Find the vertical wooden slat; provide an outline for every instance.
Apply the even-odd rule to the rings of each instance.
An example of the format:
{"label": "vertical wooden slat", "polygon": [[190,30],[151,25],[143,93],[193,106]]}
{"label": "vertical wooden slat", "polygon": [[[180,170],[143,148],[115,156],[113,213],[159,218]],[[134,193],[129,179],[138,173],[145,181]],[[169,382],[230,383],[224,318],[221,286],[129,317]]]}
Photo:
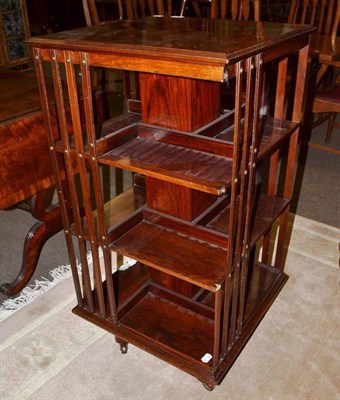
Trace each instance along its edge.
{"label": "vertical wooden slat", "polygon": [[321,0],[321,9],[319,15],[318,32],[324,32],[323,28],[324,28],[324,20],[325,16],[326,4],[325,0]]}
{"label": "vertical wooden slat", "polygon": [[237,235],[236,226],[237,218],[235,210],[237,199],[239,183],[240,145],[241,147],[241,129],[242,107],[243,77],[243,63],[239,61],[236,65],[236,76],[235,99],[235,117],[234,128],[233,147],[234,147],[233,156],[231,189],[230,203],[229,232],[228,255],[226,273],[226,282],[224,303],[223,320],[224,328],[222,336],[221,353],[225,354],[228,349],[229,326],[230,318],[231,297],[232,283],[232,271],[234,262],[235,236]]}
{"label": "vertical wooden slat", "polygon": [[66,72],[71,113],[76,150],[76,156],[81,185],[82,194],[85,211],[85,216],[86,224],[90,241],[94,274],[94,279],[99,306],[99,311],[102,316],[106,317],[105,306],[99,260],[98,249],[94,242],[95,234],[93,214],[91,204],[91,194],[88,174],[86,165],[84,147],[82,136],[82,126],[79,107],[79,99],[72,52],[65,52],[66,62]]}
{"label": "vertical wooden slat", "polygon": [[[65,103],[63,91],[63,87],[58,59],[59,52],[52,50],[50,52],[52,72],[58,115],[59,126],[61,134],[61,139],[63,144],[64,154],[65,169],[67,181],[67,189],[69,193],[69,203],[72,207],[72,218],[75,219],[75,213],[76,197],[77,195],[74,189],[74,178],[76,173],[73,169],[72,162],[70,158],[70,147],[69,143],[67,119],[65,107]],[[85,278],[86,285],[83,289],[87,302],[88,307],[92,310],[93,308],[93,303],[90,291],[90,280]],[[87,261],[85,248],[84,251],[84,256],[81,255],[81,261],[86,266]],[[66,232],[69,237],[69,241],[72,241],[71,231],[69,228]],[[84,241],[80,239],[78,240],[84,248]],[[83,304],[85,306],[84,301]]]}
{"label": "vertical wooden slat", "polygon": [[134,11],[137,6],[136,1],[137,0],[125,0],[126,18],[129,20],[133,20],[135,17],[135,13]]}
{"label": "vertical wooden slat", "polygon": [[108,246],[108,232],[105,215],[103,195],[101,187],[100,173],[96,157],[96,139],[94,122],[93,107],[91,88],[91,82],[88,55],[85,53],[81,53],[80,56],[81,63],[82,85],[84,100],[84,105],[86,128],[88,144],[88,151],[90,155],[90,166],[93,180],[95,201],[97,207],[98,229],[97,235],[94,234],[91,244],[97,243],[97,237],[102,245],[106,279],[107,287],[107,293],[109,304],[111,318],[115,320],[117,314],[116,309],[114,290],[112,275],[111,256]]}
{"label": "vertical wooden slat", "polygon": [[[210,18],[214,19],[219,17],[223,18],[223,2],[224,4],[226,0],[220,0],[222,1],[215,0],[211,0],[210,14]],[[220,5],[220,7],[217,6]],[[219,10],[220,8],[220,12]]]}
{"label": "vertical wooden slat", "polygon": [[[283,119],[285,116],[285,107],[287,98],[286,95],[287,70],[288,64],[288,58],[284,58],[286,59],[281,60],[278,65],[277,84],[275,101],[274,118]],[[270,167],[268,187],[268,194],[273,195],[276,193],[277,177],[279,154],[279,149],[271,156],[270,163]]]}
{"label": "vertical wooden slat", "polygon": [[300,23],[304,24],[306,21],[307,16],[307,12],[309,0],[304,0],[303,5],[302,15]]}
{"label": "vertical wooden slat", "polygon": [[[329,0],[328,3],[328,7],[326,11],[327,12],[327,16],[325,25],[323,31],[323,33],[328,35],[331,34],[332,26],[332,22],[334,22],[334,14],[338,13],[340,8],[340,4],[339,0]],[[325,2],[325,7],[327,3],[327,0],[322,0]]]}
{"label": "vertical wooden slat", "polygon": [[288,23],[295,23],[296,19],[296,11],[298,4],[299,0],[291,0],[290,2],[290,6],[288,16]]}
{"label": "vertical wooden slat", "polygon": [[122,1],[124,0],[117,0],[118,10],[119,15],[119,19],[123,19],[124,17],[124,12],[123,5]]}
{"label": "vertical wooden slat", "polygon": [[[136,18],[140,17],[145,18],[146,14],[146,8],[145,1],[143,0],[134,1],[135,5],[134,9],[135,15],[134,17]],[[153,10],[153,0],[151,6]],[[149,3],[150,0],[146,1]],[[138,7],[138,3],[139,5],[139,10]]]}
{"label": "vertical wooden slat", "polygon": [[278,67],[277,83],[275,103],[274,118],[283,119],[285,118],[285,107],[287,98],[286,93],[287,78],[288,60],[288,56],[279,62]]}
{"label": "vertical wooden slat", "polygon": [[249,6],[249,1],[251,0],[239,0],[241,1],[240,14],[240,20],[244,19],[245,20],[247,21],[249,18],[249,12],[250,14]]}
{"label": "vertical wooden slat", "polygon": [[[166,15],[165,12],[163,1],[164,0],[156,0],[157,8],[157,14],[160,15],[164,16]],[[154,15],[154,13],[150,14],[153,15]]]}
{"label": "vertical wooden slat", "polygon": [[221,318],[222,296],[222,290],[221,288],[215,292],[215,311],[214,332],[214,339],[213,360],[213,368],[215,369],[219,362],[220,358],[220,340],[221,328],[220,330],[221,324]]}
{"label": "vertical wooden slat", "polygon": [[52,156],[51,158],[55,176],[57,192],[60,206],[65,235],[70,261],[73,278],[78,304],[83,307],[83,302],[81,288],[80,284],[74,247],[70,230],[70,224],[68,210],[66,206],[68,197],[68,195],[65,189],[65,181],[60,180],[62,175],[63,177],[64,172],[60,167],[55,149],[56,142],[54,142],[60,138],[54,138],[52,127],[49,104],[49,100],[47,94],[46,84],[44,76],[44,69],[41,60],[41,50],[35,48],[33,51],[36,70],[41,101],[50,151]]}
{"label": "vertical wooden slat", "polygon": [[232,1],[231,6],[231,10],[232,20],[237,20],[238,18],[239,7],[238,0],[230,0]]}
{"label": "vertical wooden slat", "polygon": [[[288,64],[288,56],[279,62],[278,67],[277,82],[275,104],[274,114],[274,118],[282,119],[285,118],[285,111],[287,98],[286,93],[287,72]],[[279,160],[280,150],[276,150],[270,158],[269,174],[268,183],[268,188],[267,193],[272,196],[276,193],[279,165]],[[262,257],[262,262],[268,265],[269,261],[270,247],[270,243],[272,232],[271,228],[264,236],[263,242]]]}
{"label": "vertical wooden slat", "polygon": [[[52,50],[51,52],[52,64],[52,71],[54,86],[56,97],[56,102],[58,113],[60,129],[64,152],[65,167],[69,191],[70,193],[70,202],[72,207],[72,211],[77,233],[84,281],[84,294],[87,301],[87,305],[92,312],[94,307],[89,274],[85,243],[83,237],[81,218],[77,192],[75,184],[75,177],[77,173],[73,167],[73,161],[69,139],[67,121],[60,69],[58,59],[58,52]],[[68,62],[64,52],[65,63]]]}
{"label": "vertical wooden slat", "polygon": [[167,10],[166,14],[167,16],[171,16],[173,15],[172,4],[172,0],[167,0]]}
{"label": "vertical wooden slat", "polygon": [[312,0],[312,7],[310,20],[308,22],[312,25],[314,25],[315,24],[316,16],[317,7],[319,2],[319,0]]}
{"label": "vertical wooden slat", "polygon": [[87,26],[91,26],[95,23],[94,22],[92,18],[91,13],[89,6],[88,0],[82,0],[83,9],[86,23]]}
{"label": "vertical wooden slat", "polygon": [[254,103],[251,140],[249,160],[249,180],[247,190],[247,199],[246,197],[247,210],[245,220],[245,225],[243,239],[241,274],[240,289],[239,312],[237,324],[237,329],[240,334],[242,330],[245,307],[245,302],[249,262],[249,249],[252,227],[252,223],[254,215],[254,210],[256,210],[255,197],[256,187],[256,168],[257,156],[262,134],[261,129],[261,124],[262,88],[263,88],[262,81],[262,62],[261,55],[257,55],[255,59],[255,64],[251,64],[255,66],[255,83],[253,103]]}
{"label": "vertical wooden slat", "polygon": [[240,186],[239,201],[237,223],[237,233],[235,250],[234,269],[233,295],[232,302],[230,334],[230,343],[234,341],[238,334],[236,325],[237,319],[239,302],[242,256],[242,251],[244,236],[244,228],[247,212],[249,212],[250,204],[246,203],[247,196],[249,173],[249,165],[250,143],[252,132],[253,106],[254,71],[254,67],[252,58],[245,59],[245,67],[247,72],[246,79],[246,86],[245,91],[247,94],[245,104],[244,129],[243,133],[242,154],[240,177]]}
{"label": "vertical wooden slat", "polygon": [[[253,3],[254,21],[260,21],[261,19],[261,1],[259,0],[253,0],[252,3]],[[268,17],[270,21],[272,19],[271,12],[271,7],[268,1],[268,0],[267,1],[267,7]]]}
{"label": "vertical wooden slat", "polygon": [[[297,122],[303,119],[304,104],[306,100],[304,95],[307,83],[306,75],[308,70],[307,68],[309,49],[309,44],[303,48],[299,50],[298,65],[295,90],[295,95],[293,109],[292,120]],[[289,149],[288,153],[283,196],[288,199],[290,199],[292,195],[295,172],[295,168],[297,156],[297,152],[298,140],[300,128],[291,135],[289,142]],[[278,239],[278,243],[283,243],[286,236],[287,221],[288,215],[288,208],[281,217],[281,221]],[[275,267],[283,270],[283,257],[284,247],[282,245],[277,248],[275,260]],[[300,83],[304,81],[304,85]]]}
{"label": "vertical wooden slat", "polygon": [[[306,99],[304,95],[307,82],[306,76],[307,72],[308,57],[309,45],[299,50],[297,77],[296,78],[295,94],[293,107],[292,120],[296,122],[303,120],[303,112]],[[289,150],[287,164],[285,184],[284,188],[283,197],[290,199],[292,194],[293,188],[293,183],[295,171],[295,166],[297,147],[297,142],[299,134],[300,128],[291,135],[289,146]],[[301,82],[305,82],[302,86]]]}

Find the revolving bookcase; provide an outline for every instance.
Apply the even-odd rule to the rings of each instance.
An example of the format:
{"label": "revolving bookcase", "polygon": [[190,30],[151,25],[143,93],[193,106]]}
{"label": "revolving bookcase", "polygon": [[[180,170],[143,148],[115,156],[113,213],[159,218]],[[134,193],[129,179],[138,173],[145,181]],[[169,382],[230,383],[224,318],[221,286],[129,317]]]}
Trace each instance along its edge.
{"label": "revolving bookcase", "polygon": [[[33,49],[52,157],[54,165],[78,304],[73,312],[112,333],[125,353],[129,342],[195,376],[210,390],[219,384],[287,280],[287,275],[283,272],[288,212],[292,191],[300,125],[302,118],[310,27],[280,24],[154,17],[135,21],[119,21],[99,26],[32,38],[29,42]],[[124,113],[97,124],[93,92],[92,71],[95,67],[136,71],[139,75],[140,99],[126,101]],[[112,170],[123,170],[132,176],[130,188],[107,199],[102,171],[104,166]],[[48,65],[52,71],[61,137],[53,136],[45,87],[45,75]],[[113,261],[112,255],[131,259],[129,268]],[[77,269],[75,243],[79,248],[81,271]],[[232,107],[224,107],[225,96],[232,99]],[[92,264],[87,259],[88,249],[92,255]],[[62,178],[66,177],[67,185],[62,185]]]}

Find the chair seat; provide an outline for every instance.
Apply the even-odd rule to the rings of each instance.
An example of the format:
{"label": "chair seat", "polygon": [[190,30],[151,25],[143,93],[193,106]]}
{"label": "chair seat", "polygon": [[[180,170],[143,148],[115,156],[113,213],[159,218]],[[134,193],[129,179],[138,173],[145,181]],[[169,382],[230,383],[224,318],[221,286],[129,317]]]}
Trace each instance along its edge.
{"label": "chair seat", "polygon": [[340,84],[336,84],[335,86],[316,94],[315,98],[322,100],[338,103],[340,104]]}

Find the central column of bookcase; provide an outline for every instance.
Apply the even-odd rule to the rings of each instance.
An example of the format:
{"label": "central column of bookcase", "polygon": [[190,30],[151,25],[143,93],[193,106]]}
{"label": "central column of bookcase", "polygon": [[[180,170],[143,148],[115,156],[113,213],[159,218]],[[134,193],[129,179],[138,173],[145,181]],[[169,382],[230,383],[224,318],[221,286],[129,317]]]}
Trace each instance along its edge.
{"label": "central column of bookcase", "polygon": [[[142,121],[146,124],[188,132],[192,132],[217,118],[221,111],[220,97],[221,85],[217,82],[207,81],[153,74],[140,73],[141,107]],[[147,205],[153,209],[189,221],[194,219],[216,200],[216,196],[193,189],[151,177],[146,177],[146,195]],[[192,285],[176,278],[153,269],[152,276],[154,281],[161,284],[169,289],[174,290],[188,296],[192,295]]]}

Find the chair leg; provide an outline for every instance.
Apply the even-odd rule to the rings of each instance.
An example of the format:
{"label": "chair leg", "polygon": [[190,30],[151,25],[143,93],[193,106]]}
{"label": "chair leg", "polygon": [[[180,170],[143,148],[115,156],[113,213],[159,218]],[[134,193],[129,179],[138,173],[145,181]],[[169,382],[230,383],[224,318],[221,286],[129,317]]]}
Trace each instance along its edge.
{"label": "chair leg", "polygon": [[329,120],[326,134],[325,138],[325,142],[328,143],[329,143],[331,139],[332,133],[334,127],[336,115],[336,113],[331,113],[329,117]]}

